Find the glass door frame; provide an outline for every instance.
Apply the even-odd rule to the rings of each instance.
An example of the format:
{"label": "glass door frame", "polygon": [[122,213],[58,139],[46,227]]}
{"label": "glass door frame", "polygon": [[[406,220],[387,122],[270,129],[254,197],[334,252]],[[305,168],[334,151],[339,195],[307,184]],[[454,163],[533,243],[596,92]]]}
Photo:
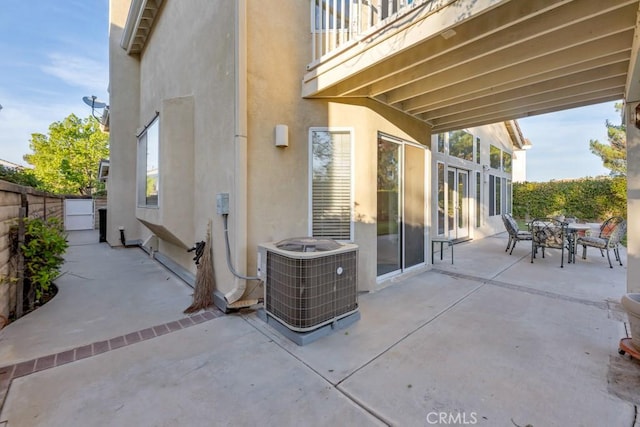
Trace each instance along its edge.
{"label": "glass door frame", "polygon": [[[436,210],[442,208],[442,215],[437,211],[435,218],[438,223],[434,224],[437,231],[437,236],[445,236],[453,240],[463,240],[471,237],[472,201],[475,197],[470,192],[472,171],[466,168],[449,165],[441,161],[437,161],[435,185],[437,196]],[[466,193],[461,201],[460,198],[460,176],[465,175],[466,179],[464,188]],[[443,206],[440,208],[440,201],[439,186],[443,185]],[[451,182],[451,177],[453,177],[453,182]],[[443,172],[441,177],[440,171]],[[439,183],[442,178],[443,182]]]}
{"label": "glass door frame", "polygon": [[[397,173],[398,179],[398,217],[399,233],[398,237],[399,255],[398,269],[377,275],[377,280],[382,281],[386,279],[424,266],[427,260],[428,224],[428,202],[429,198],[428,185],[428,175],[429,169],[427,153],[424,146],[397,138],[381,132],[378,132],[377,141],[381,140],[398,145],[398,169]],[[423,196],[422,201],[422,256],[420,261],[413,265],[407,266],[407,262],[406,245],[407,241],[406,208],[406,161],[407,146],[422,150],[422,176],[421,183]],[[378,249],[376,249],[376,256],[378,256]]]}
{"label": "glass door frame", "polygon": [[[466,169],[455,168],[456,174],[455,209],[455,216],[454,223],[455,235],[451,237],[451,229],[450,232],[450,238],[455,240],[468,238],[470,234],[471,211],[470,208],[471,200],[469,190],[470,192],[470,171]],[[461,199],[461,184],[464,184],[463,196]],[[460,179],[461,175],[465,175],[465,179],[462,183]]]}

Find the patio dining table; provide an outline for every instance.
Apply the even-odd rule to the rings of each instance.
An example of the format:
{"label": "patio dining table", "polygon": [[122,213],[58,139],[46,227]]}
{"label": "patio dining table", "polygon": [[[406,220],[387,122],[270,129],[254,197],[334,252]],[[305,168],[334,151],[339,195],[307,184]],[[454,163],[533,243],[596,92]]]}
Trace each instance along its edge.
{"label": "patio dining table", "polygon": [[[576,245],[577,239],[579,232],[585,232],[592,229],[591,225],[587,224],[572,222],[568,223],[563,221],[563,226],[566,231],[567,248],[568,252],[568,263],[575,263],[575,254],[577,249]],[[532,222],[527,224],[530,229],[537,224]],[[547,223],[543,223],[546,225],[551,225]]]}
{"label": "patio dining table", "polygon": [[579,232],[591,230],[591,226],[587,224],[573,223],[567,223],[567,237],[569,253],[569,263],[575,263],[575,256],[577,248],[576,246],[577,239]]}

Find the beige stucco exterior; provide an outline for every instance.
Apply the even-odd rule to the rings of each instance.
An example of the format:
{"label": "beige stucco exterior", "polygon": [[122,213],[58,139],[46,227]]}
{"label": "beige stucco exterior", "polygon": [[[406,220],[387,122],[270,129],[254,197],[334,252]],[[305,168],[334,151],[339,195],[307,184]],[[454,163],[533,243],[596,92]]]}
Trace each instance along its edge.
{"label": "beige stucco exterior", "polygon": [[[147,5],[145,0],[110,0],[110,126],[111,147],[107,241],[112,245],[120,245],[120,226],[129,241],[147,242],[148,249],[162,254],[195,275],[196,268],[187,249],[205,238],[208,221],[212,223],[213,253],[217,290],[222,294],[238,293],[246,298],[262,296],[262,288],[235,277],[227,267],[223,217],[216,212],[216,195],[229,194],[229,231],[232,264],[240,274],[255,276],[257,244],[310,234],[310,212],[309,133],[312,128],[347,129],[353,133],[353,241],[359,245],[358,288],[367,292],[386,285],[377,278],[376,264],[377,248],[377,139],[382,134],[421,148],[425,164],[424,236],[436,235],[435,225],[437,184],[436,163],[469,171],[469,189],[475,192],[476,172],[482,173],[481,222],[475,224],[475,210],[471,210],[469,238],[480,238],[504,230],[499,215],[488,215],[489,187],[484,177],[488,174],[490,144],[514,155],[514,140],[503,123],[465,128],[482,141],[480,162],[461,161],[433,151],[435,138],[429,123],[369,97],[324,97],[303,99],[302,80],[310,60],[309,1],[282,0],[276,8],[265,8],[263,1],[241,0],[148,1],[154,5],[150,21],[143,43],[124,49],[120,43],[131,5]],[[158,115],[160,132],[159,202],[157,207],[140,206],[136,196],[136,181],[140,179],[136,164],[137,135]],[[287,125],[289,147],[275,147],[275,126]],[[425,240],[425,263],[418,268],[429,268],[429,241]],[[630,242],[630,274],[636,267],[631,265],[636,251]],[[511,174],[494,170],[493,175],[511,179]],[[630,201],[630,213],[639,209]]]}
{"label": "beige stucco exterior", "polygon": [[114,128],[110,128],[110,170],[109,185],[110,189],[107,206],[107,241],[115,245],[119,243],[121,226],[132,237],[140,234],[141,226],[135,217],[134,212],[136,201],[136,155],[131,149],[136,143],[136,131],[139,126],[140,106],[140,65],[138,59],[130,56],[120,47],[120,41],[129,9],[129,2],[110,2],[109,47],[110,62],[109,66],[110,84],[109,104],[119,106],[111,114],[111,119],[117,124]]}
{"label": "beige stucco exterior", "polygon": [[625,114],[627,118],[627,210],[628,224],[627,237],[627,288],[628,292],[640,292],[640,224],[633,220],[636,216],[640,216],[640,130],[635,123],[635,110],[640,104],[637,102],[628,103]]}
{"label": "beige stucco exterior", "polygon": [[[229,231],[234,265],[239,272],[252,276],[256,269],[255,250],[260,243],[309,234],[309,127],[350,128],[355,134],[354,202],[355,206],[354,240],[360,244],[359,288],[370,291],[376,287],[375,255],[376,231],[375,224],[376,140],[379,131],[429,148],[429,126],[370,100],[355,100],[349,103],[326,100],[305,100],[300,95],[300,78],[309,58],[308,49],[309,31],[304,25],[290,26],[287,32],[280,31],[286,23],[305,21],[308,17],[308,3],[296,2],[267,16],[261,4],[246,2],[246,15],[224,2],[199,6],[167,1],[155,21],[153,31],[140,56],[128,56],[117,44],[119,27],[112,7],[113,78],[129,71],[119,68],[129,63],[140,74],[112,80],[111,101],[112,110],[121,109],[118,94],[125,93],[139,103],[139,112],[127,111],[127,116],[115,115],[111,126],[117,128],[120,120],[129,122],[129,130],[112,129],[112,160],[121,156],[131,160],[128,171],[131,177],[125,185],[111,178],[108,223],[108,242],[119,245],[118,226],[125,224],[126,239],[145,241],[153,233],[158,239],[158,251],[195,273],[191,254],[185,250],[204,238],[207,222],[212,221],[213,249],[218,289],[223,293],[231,291],[237,282],[226,267],[222,217],[216,214],[216,194],[230,194]],[[160,117],[160,201],[158,207],[139,207],[135,201],[135,135],[155,117],[157,111]],[[242,114],[246,114],[246,179],[238,158],[242,150],[235,131]],[[238,46],[238,21],[246,17],[246,71],[236,68],[243,46]],[[274,131],[277,124],[286,124],[289,130],[289,148],[277,148],[274,142]],[[120,82],[138,78],[139,90],[120,89]],[[237,185],[244,182],[246,186],[246,204],[241,200],[243,191]],[[235,82],[245,71],[246,81]],[[246,112],[238,111],[238,105],[246,105]],[[117,195],[128,192],[127,201]],[[246,100],[236,98],[246,92]],[[263,291],[255,287],[255,297]],[[244,205],[246,212],[237,210]]]}

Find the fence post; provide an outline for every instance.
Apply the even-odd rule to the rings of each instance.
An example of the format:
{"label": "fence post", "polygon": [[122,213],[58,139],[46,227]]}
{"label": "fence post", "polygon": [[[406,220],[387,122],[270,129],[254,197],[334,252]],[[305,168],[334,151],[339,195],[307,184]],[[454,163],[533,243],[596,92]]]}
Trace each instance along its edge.
{"label": "fence post", "polygon": [[[24,257],[21,247],[25,240],[25,225],[24,221],[28,210],[24,206],[19,209],[18,230],[18,234],[17,238],[18,242],[17,257],[17,273],[16,296],[16,318],[19,318],[23,316],[24,299]],[[26,199],[24,192],[23,195],[23,205]]]}

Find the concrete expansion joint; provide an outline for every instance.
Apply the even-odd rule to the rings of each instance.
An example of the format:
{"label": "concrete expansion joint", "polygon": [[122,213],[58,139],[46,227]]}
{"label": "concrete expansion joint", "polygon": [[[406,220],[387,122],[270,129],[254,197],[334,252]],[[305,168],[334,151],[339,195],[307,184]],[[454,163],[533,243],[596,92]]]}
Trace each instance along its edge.
{"label": "concrete expansion joint", "polygon": [[335,386],[336,390],[342,394],[356,405],[377,419],[383,423],[388,426],[392,426],[398,424],[387,419],[379,412],[374,409],[358,398],[347,391],[342,389],[340,386]]}
{"label": "concrete expansion joint", "polygon": [[384,350],[369,360],[357,369],[346,376],[336,383],[335,388],[346,397],[363,409],[387,425],[393,425],[395,424],[373,409],[367,406],[366,404],[350,394],[341,387],[342,383],[381,357],[407,339],[443,315],[451,310],[471,295],[477,292],[486,284],[482,283],[465,294],[436,314],[432,317],[416,327]]}
{"label": "concrete expansion joint", "polygon": [[[315,368],[307,363],[283,345],[268,334],[265,329],[259,327],[246,316],[242,314],[242,319],[258,332],[281,349],[316,375],[329,386],[344,396],[355,405],[367,412],[388,426],[394,425],[390,423],[380,414],[342,389],[341,385],[346,379],[350,378],[353,374],[379,357],[387,351],[386,350],[373,358],[362,366],[357,370],[341,379],[339,382],[334,383]],[[267,326],[265,324],[260,326]]]}
{"label": "concrete expansion joint", "polygon": [[180,319],[112,338],[102,341],[98,341],[71,349],[0,367],[0,413],[4,404],[12,380],[45,370],[88,358],[140,342],[174,332],[224,316],[224,313],[215,307],[194,315],[187,316]]}
{"label": "concrete expansion joint", "polygon": [[595,307],[606,311],[608,308],[606,301],[595,301],[579,298],[569,296],[552,292],[540,290],[525,286],[499,281],[492,279],[483,278],[445,270],[437,269],[432,269],[431,271],[457,278],[480,282],[484,285],[490,285],[525,293],[541,296],[557,300],[561,300],[574,303]]}
{"label": "concrete expansion joint", "polygon": [[[335,388],[355,403],[387,425],[392,425],[395,423],[391,423],[382,416],[366,406],[363,402],[360,402],[352,396],[347,393],[340,387],[342,383],[366,367],[371,364],[404,341],[455,307],[471,295],[479,291],[485,284],[483,283],[468,292],[429,319],[422,323],[372,358],[336,383]],[[317,373],[323,378],[322,374]]]}

